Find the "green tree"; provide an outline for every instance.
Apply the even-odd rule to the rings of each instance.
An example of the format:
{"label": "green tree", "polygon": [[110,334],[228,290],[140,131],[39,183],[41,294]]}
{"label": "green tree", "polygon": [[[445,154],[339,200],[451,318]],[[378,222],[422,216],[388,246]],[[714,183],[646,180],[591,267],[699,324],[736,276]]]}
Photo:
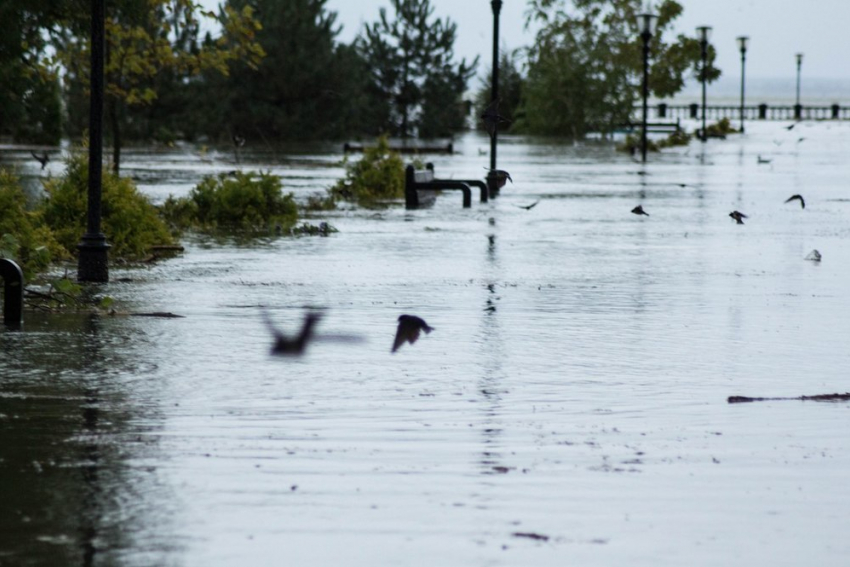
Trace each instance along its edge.
{"label": "green tree", "polygon": [[[109,4],[106,22],[106,54],[105,69],[106,113],[113,142],[113,168],[117,172],[120,166],[122,124],[126,117],[126,106],[151,104],[158,96],[155,86],[158,74],[171,72],[184,79],[196,76],[207,68],[227,75],[231,63],[237,59],[255,67],[265,54],[253,39],[260,25],[253,17],[253,9],[247,5],[241,12],[225,6],[218,15],[212,12],[201,12],[199,6],[190,0],[124,0]],[[90,42],[85,25],[67,28],[61,40],[57,40],[57,54],[66,69],[67,80],[89,87]],[[216,19],[223,31],[216,40],[199,46],[195,43],[187,43],[186,38],[196,34],[201,17]]]}
{"label": "green tree", "polygon": [[[207,93],[200,93],[206,107],[215,110],[206,114],[222,118],[206,134],[216,136],[237,134],[247,139],[318,139],[341,138],[362,128],[361,116],[354,110],[364,108],[365,65],[351,47],[337,44],[336,39],[340,29],[336,22],[336,13],[327,11],[326,0],[251,0],[251,5],[257,6],[257,17],[262,27],[255,38],[267,55],[255,71],[238,64],[229,78],[217,79],[208,76],[202,87]],[[243,10],[249,3],[245,0],[230,0],[229,5],[235,10]]]}
{"label": "green tree", "polygon": [[391,22],[385,8],[380,8],[380,20],[365,27],[356,44],[371,72],[370,92],[382,114],[379,118],[383,129],[406,138],[418,130],[424,135],[440,135],[463,128],[465,124],[462,99],[468,81],[474,74],[479,58],[468,64],[464,58],[457,65],[453,61],[457,25],[449,19],[432,19],[433,11],[429,0],[390,0],[396,16]]}
{"label": "green tree", "polygon": [[[499,61],[499,114],[512,122],[499,127],[500,131],[510,131],[521,117],[520,108],[525,80],[520,71],[518,59],[518,49],[511,52],[501,51]],[[483,130],[483,123],[479,118],[490,104],[492,95],[492,70],[482,84],[475,97],[475,114],[476,118],[475,127]]]}
{"label": "green tree", "polygon": [[0,91],[0,134],[10,135],[19,141],[47,144],[58,144],[61,134],[61,105],[56,73],[45,64],[50,33],[64,19],[64,4],[42,0],[34,0],[26,2],[0,1],[0,19],[3,23],[4,32],[0,37],[0,83],[3,87]]}
{"label": "green tree", "polygon": [[[580,138],[590,131],[609,132],[619,124],[629,121],[639,96],[642,66],[642,41],[639,37],[635,15],[641,11],[641,0],[571,0],[569,8],[564,0],[529,0],[529,21],[537,20],[542,26],[529,53],[528,74],[525,95],[523,128],[531,133],[563,135]],[[671,96],[682,89],[688,71],[699,72],[700,50],[698,39],[681,35],[668,43],[663,38],[673,22],[682,12],[682,7],[676,0],[662,0],[656,7],[659,27],[650,44],[652,59],[649,83],[651,93],[659,97]],[[716,51],[710,46],[705,74],[709,83],[719,77],[720,71],[713,66]]]}

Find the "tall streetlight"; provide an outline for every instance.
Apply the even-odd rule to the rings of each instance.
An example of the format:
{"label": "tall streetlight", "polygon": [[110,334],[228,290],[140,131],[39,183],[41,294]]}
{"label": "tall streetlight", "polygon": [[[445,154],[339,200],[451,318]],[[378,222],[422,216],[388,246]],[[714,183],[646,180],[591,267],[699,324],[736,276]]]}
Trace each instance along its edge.
{"label": "tall streetlight", "polygon": [[656,30],[657,16],[647,11],[637,15],[637,19],[640,36],[643,41],[643,69],[642,92],[643,103],[642,110],[641,150],[642,162],[646,162],[647,144],[648,84],[648,62],[650,49],[649,43]]}
{"label": "tall streetlight", "polygon": [[700,138],[703,143],[707,140],[706,121],[706,89],[707,67],[708,44],[711,34],[712,28],[707,26],[701,26],[697,28],[701,52],[701,67],[702,95],[702,129]]}
{"label": "tall streetlight", "polygon": [[739,36],[737,39],[741,55],[741,84],[740,107],[740,123],[741,121],[740,129],[741,133],[744,133],[745,108],[745,66],[748,37],[746,36]]}
{"label": "tall streetlight", "polygon": [[796,92],[795,117],[797,120],[801,119],[802,110],[801,105],[800,99],[801,72],[801,68],[803,57],[803,53],[796,53],[796,60],[797,73]]}
{"label": "tall streetlight", "polygon": [[[493,16],[492,70],[491,101],[497,101],[499,97],[499,18],[502,5],[502,0],[491,0],[491,4]],[[496,172],[498,127],[495,127],[491,136],[490,159],[490,170],[487,177],[488,190],[490,197],[497,195],[499,190],[499,177]]]}
{"label": "tall streetlight", "polygon": [[91,0],[91,36],[90,109],[87,220],[87,231],[82,237],[78,247],[78,280],[82,282],[108,282],[107,253],[109,246],[101,229],[102,164],[104,80],[105,0]]}

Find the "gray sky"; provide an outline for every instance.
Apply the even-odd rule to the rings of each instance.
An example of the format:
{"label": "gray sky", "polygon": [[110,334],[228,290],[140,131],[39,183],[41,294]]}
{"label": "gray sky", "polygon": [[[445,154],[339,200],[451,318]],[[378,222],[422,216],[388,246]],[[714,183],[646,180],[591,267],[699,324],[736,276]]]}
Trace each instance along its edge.
{"label": "gray sky", "polygon": [[[747,61],[747,77],[779,78],[796,76],[795,52],[804,52],[802,77],[850,79],[850,64],[844,63],[850,48],[850,0],[712,0],[679,0],[685,9],[676,26],[677,33],[694,34],[696,26],[707,25],[713,28],[712,42],[718,50],[719,66],[727,76],[738,76],[740,69],[740,56],[735,39],[739,34],[751,37]],[[436,17],[449,17],[459,25],[455,55],[469,59],[481,54],[481,63],[489,68],[492,49],[492,12],[489,0],[430,0]],[[377,20],[380,6],[389,8],[390,0],[327,0],[327,9],[338,12],[338,22],[344,26],[339,40],[348,42],[361,30],[363,23]],[[504,0],[500,21],[500,35],[503,45],[512,48],[530,45],[533,40],[533,33],[524,29],[526,0]]]}

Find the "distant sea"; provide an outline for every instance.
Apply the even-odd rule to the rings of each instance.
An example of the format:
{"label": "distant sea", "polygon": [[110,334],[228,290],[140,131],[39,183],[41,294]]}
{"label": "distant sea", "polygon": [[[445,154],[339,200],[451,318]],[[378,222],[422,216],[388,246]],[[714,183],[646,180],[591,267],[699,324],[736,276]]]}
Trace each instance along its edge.
{"label": "distant sea", "polygon": [[[777,78],[746,78],[746,103],[754,105],[765,103],[772,105],[794,105],[796,96],[796,76]],[[850,78],[836,79],[808,78],[803,75],[801,79],[801,104],[806,105],[822,105],[826,106],[836,103],[843,105],[850,105]],[[740,77],[727,74],[714,83],[707,85],[707,105],[736,105],[740,100]],[[690,81],[678,96],[664,101],[670,104],[688,104],[701,101],[701,85],[695,81]]]}

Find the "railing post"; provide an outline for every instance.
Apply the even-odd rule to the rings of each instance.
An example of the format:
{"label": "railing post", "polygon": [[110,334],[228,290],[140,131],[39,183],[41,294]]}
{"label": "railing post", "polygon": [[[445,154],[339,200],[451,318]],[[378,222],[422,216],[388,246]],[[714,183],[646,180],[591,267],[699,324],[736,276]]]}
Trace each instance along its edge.
{"label": "railing post", "polygon": [[699,104],[695,103],[693,103],[689,105],[689,115],[691,119],[695,119],[699,117],[698,116]]}
{"label": "railing post", "polygon": [[13,261],[5,258],[0,259],[0,276],[4,281],[4,295],[3,318],[5,326],[16,329],[21,327],[22,321],[23,299],[23,290],[24,286],[22,269]]}
{"label": "railing post", "polygon": [[667,114],[667,104],[665,103],[659,103],[657,107],[657,110],[658,118],[666,118]]}
{"label": "railing post", "polygon": [[768,105],[765,103],[763,103],[758,105],[758,118],[761,120],[765,120],[767,117],[767,113]]}
{"label": "railing post", "polygon": [[802,105],[798,103],[794,105],[794,119],[797,120],[801,120],[802,116]]}
{"label": "railing post", "polygon": [[836,103],[831,106],[831,118],[834,119],[839,119],[840,110],[840,106]]}

